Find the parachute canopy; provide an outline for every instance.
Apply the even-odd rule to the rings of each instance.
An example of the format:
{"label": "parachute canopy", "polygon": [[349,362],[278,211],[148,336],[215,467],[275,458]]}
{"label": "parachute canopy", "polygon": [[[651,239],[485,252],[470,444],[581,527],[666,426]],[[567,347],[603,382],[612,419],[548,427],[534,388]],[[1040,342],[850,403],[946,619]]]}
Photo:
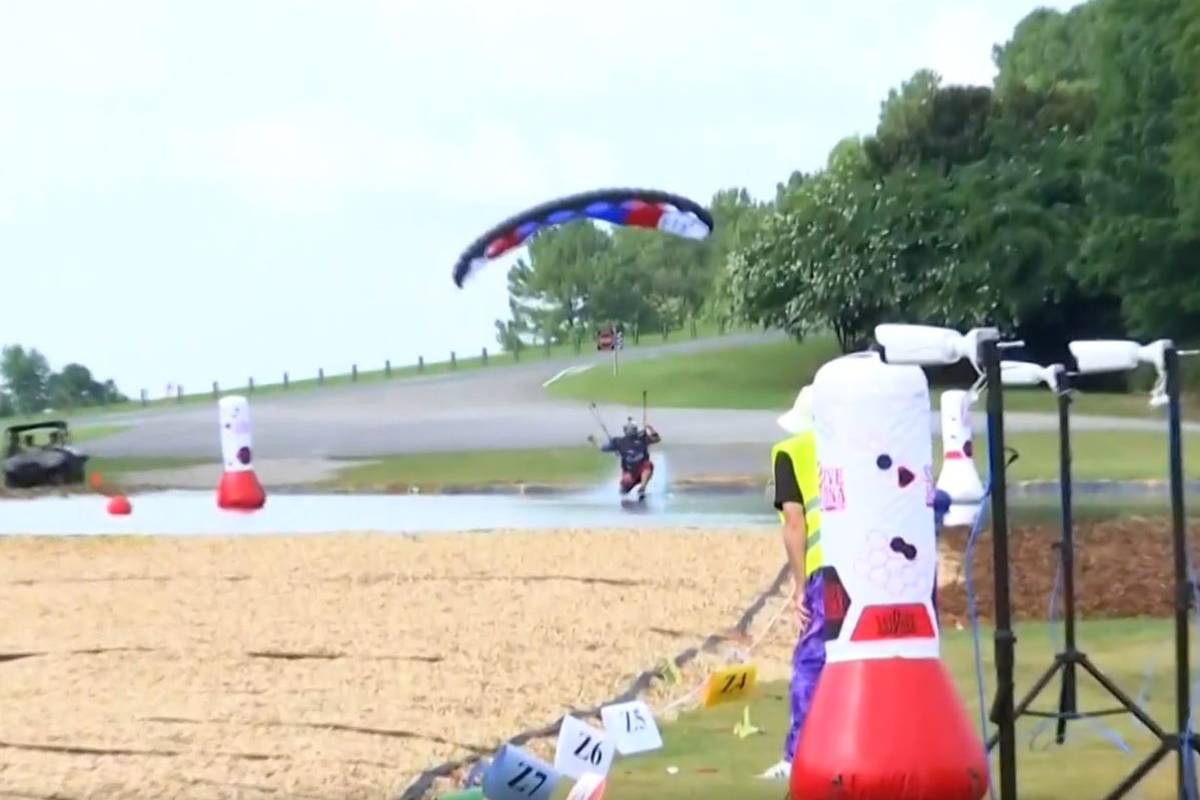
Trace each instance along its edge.
{"label": "parachute canopy", "polygon": [[581,219],[594,219],[617,225],[653,229],[698,241],[711,235],[714,225],[712,216],[704,207],[685,197],[661,191],[640,189],[605,189],[560,198],[529,209],[500,223],[475,240],[463,253],[454,266],[453,276],[455,284],[461,288],[465,279],[484,265],[521,245],[546,228]]}

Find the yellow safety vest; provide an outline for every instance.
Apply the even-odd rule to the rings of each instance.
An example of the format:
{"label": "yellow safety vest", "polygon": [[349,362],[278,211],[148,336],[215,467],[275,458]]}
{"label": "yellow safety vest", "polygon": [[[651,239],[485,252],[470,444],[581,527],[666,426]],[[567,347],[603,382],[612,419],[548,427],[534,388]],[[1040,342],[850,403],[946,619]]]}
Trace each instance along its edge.
{"label": "yellow safety vest", "polygon": [[[820,545],[820,509],[819,476],[815,444],[815,435],[811,432],[800,434],[776,444],[772,449],[772,474],[774,474],[774,466],[779,453],[786,453],[790,458],[792,466],[805,506],[806,540],[806,552],[805,573],[807,578],[823,566]],[[784,517],[781,511],[779,516],[782,522]]]}

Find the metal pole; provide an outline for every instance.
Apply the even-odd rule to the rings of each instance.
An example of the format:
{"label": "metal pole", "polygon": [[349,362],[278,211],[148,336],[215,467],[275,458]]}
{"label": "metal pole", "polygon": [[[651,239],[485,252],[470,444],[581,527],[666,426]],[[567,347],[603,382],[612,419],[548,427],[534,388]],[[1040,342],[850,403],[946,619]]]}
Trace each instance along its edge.
{"label": "metal pole", "polygon": [[[1168,425],[1170,489],[1172,512],[1172,531],[1176,598],[1175,617],[1177,729],[1183,735],[1188,731],[1191,705],[1190,700],[1189,612],[1191,607],[1192,594],[1188,572],[1188,559],[1185,520],[1178,349],[1173,342],[1167,342],[1163,352],[1166,387],[1169,403]],[[1192,741],[1183,741],[1177,750],[1178,793],[1181,798],[1188,797],[1187,762],[1185,749],[1192,746]]]}
{"label": "metal pole", "polygon": [[997,685],[997,692],[991,715],[992,721],[998,726],[1000,786],[1000,800],[1016,800],[1016,752],[1014,706],[1014,651],[1015,637],[1011,628],[1010,571],[1009,564],[1002,383],[998,336],[991,336],[981,340],[980,355],[985,370],[988,394],[987,411],[992,515],[993,561],[995,588],[995,624],[994,639]]}
{"label": "metal pole", "polygon": [[1059,708],[1060,716],[1057,722],[1056,741],[1060,745],[1065,742],[1067,719],[1074,719],[1077,712],[1077,686],[1074,656],[1076,652],[1075,605],[1075,594],[1073,560],[1074,547],[1073,536],[1073,511],[1072,458],[1070,434],[1070,406],[1072,402],[1070,379],[1065,369],[1058,369],[1057,374],[1057,393],[1060,443],[1061,539],[1062,551],[1060,555],[1063,574],[1065,629],[1065,651],[1068,656],[1063,665],[1063,682],[1061,686]]}

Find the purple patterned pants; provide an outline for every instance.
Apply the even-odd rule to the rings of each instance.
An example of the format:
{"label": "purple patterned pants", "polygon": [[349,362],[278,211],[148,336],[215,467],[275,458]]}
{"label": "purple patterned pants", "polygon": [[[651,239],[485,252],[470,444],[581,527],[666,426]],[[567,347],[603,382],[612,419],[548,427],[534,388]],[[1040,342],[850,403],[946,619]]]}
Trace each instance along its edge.
{"label": "purple patterned pants", "polygon": [[784,747],[784,758],[791,763],[802,727],[810,709],[817,682],[826,660],[824,636],[825,617],[824,608],[824,583],[822,571],[818,570],[808,578],[805,589],[805,599],[811,614],[810,625],[800,636],[793,655],[793,671],[790,688],[790,703],[791,723]]}

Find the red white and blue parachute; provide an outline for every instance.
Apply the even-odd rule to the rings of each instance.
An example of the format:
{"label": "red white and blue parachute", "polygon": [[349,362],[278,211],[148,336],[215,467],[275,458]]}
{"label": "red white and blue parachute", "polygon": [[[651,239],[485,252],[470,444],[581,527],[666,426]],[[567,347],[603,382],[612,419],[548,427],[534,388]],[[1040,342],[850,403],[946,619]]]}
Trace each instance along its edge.
{"label": "red white and blue parachute", "polygon": [[547,228],[582,219],[593,219],[618,225],[657,230],[688,239],[701,240],[711,235],[714,225],[711,214],[702,206],[688,198],[662,191],[641,189],[605,189],[568,196],[533,207],[500,223],[475,240],[462,254],[454,266],[453,275],[455,284],[461,288],[466,278],[485,265],[525,243],[539,232]]}

